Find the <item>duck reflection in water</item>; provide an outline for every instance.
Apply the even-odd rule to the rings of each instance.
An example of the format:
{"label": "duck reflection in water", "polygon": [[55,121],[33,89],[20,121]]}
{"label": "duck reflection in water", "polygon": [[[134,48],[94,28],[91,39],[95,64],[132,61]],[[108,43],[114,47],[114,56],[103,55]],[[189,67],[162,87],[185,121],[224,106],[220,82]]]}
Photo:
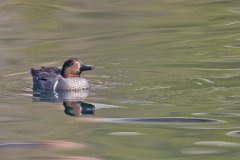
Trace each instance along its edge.
{"label": "duck reflection in water", "polygon": [[91,104],[79,101],[80,102],[63,102],[63,106],[65,107],[65,111],[64,109],[65,114],[72,116],[90,115],[95,113],[95,106]]}
{"label": "duck reflection in water", "polygon": [[33,91],[33,97],[32,97],[34,102],[63,102],[64,112],[67,115],[72,116],[76,116],[91,115],[95,114],[95,106],[92,104],[84,102],[83,101],[88,95],[89,92],[87,90],[75,91],[58,91],[60,92],[45,90],[39,90],[39,89]]}

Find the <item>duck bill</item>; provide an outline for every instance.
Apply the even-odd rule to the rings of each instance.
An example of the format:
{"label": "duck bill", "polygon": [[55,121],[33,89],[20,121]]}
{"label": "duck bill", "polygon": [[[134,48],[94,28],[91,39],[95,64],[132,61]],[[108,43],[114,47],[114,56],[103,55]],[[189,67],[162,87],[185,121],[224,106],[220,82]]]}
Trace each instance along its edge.
{"label": "duck bill", "polygon": [[85,65],[86,64],[81,64],[80,72],[84,71],[93,70],[95,68],[93,66]]}

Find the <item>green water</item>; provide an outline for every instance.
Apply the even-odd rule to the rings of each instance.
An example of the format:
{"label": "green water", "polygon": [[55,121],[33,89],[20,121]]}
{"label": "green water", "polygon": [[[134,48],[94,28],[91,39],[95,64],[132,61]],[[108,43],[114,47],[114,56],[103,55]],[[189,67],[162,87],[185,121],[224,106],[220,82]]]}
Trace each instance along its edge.
{"label": "green water", "polygon": [[[44,0],[1,0],[0,5],[0,101],[0,160],[25,159],[86,160],[102,159],[107,160],[185,160],[200,159],[223,160],[227,159],[238,160],[240,155],[240,112],[239,108],[240,100],[240,53],[240,29],[240,1],[234,0],[204,0],[200,1],[188,0],[120,0],[60,0],[56,1]],[[43,102],[35,101],[32,97],[32,79],[29,73],[30,67],[51,66],[62,66],[63,62],[70,57],[77,57],[86,63],[94,65],[96,70],[83,73],[92,85],[92,89],[87,97],[83,101],[96,107],[95,114],[75,117],[64,114],[64,107],[62,102]]]}

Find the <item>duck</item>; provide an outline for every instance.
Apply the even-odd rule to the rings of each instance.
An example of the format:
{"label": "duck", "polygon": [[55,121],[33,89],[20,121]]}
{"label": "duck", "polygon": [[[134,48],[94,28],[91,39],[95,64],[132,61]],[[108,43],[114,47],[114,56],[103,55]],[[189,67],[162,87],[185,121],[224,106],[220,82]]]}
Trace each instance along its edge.
{"label": "duck", "polygon": [[43,67],[43,66],[39,69],[37,69],[31,68],[31,73],[33,80],[33,90],[40,89],[56,91],[70,91],[83,90],[90,89],[90,85],[86,78],[80,74],[84,71],[93,70],[94,68],[95,67],[89,65],[85,65],[79,58],[68,58],[64,63],[62,67],[63,68],[53,67]]}

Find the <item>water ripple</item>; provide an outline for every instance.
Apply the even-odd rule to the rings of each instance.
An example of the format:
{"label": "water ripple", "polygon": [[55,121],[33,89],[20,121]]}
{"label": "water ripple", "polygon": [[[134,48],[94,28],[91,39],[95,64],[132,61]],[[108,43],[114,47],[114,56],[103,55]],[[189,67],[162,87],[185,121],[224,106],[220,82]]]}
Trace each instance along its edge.
{"label": "water ripple", "polygon": [[202,116],[203,115],[212,116],[216,116],[231,117],[240,117],[240,114],[236,113],[206,113],[202,112],[204,113],[192,113],[192,115],[198,115]]}
{"label": "water ripple", "polygon": [[194,70],[207,71],[236,71],[240,70],[240,68],[191,68]]}
{"label": "water ripple", "polygon": [[184,154],[214,154],[226,152],[227,151],[220,149],[222,150],[218,149],[213,149],[205,148],[207,149],[199,148],[185,148],[180,151],[180,152]]}
{"label": "water ripple", "polygon": [[159,118],[154,117],[151,117],[147,118],[109,118],[110,122],[123,123],[137,123],[154,124],[204,124],[202,123],[207,124],[224,123],[224,121],[220,120],[213,119],[201,118],[182,117],[157,117]]}
{"label": "water ripple", "polygon": [[193,144],[198,145],[212,146],[223,147],[240,147],[240,143],[229,142],[221,141],[199,141],[201,142],[196,142]]}
{"label": "water ripple", "polygon": [[109,135],[122,136],[130,136],[143,135],[142,133],[136,132],[113,132],[109,133]]}
{"label": "water ripple", "polygon": [[5,116],[0,116],[0,123],[3,122],[3,123],[10,122],[22,122],[27,121],[31,121],[34,120],[26,117],[11,117],[7,116],[9,117]]}
{"label": "water ripple", "polygon": [[0,143],[0,149],[36,149],[41,148],[52,149],[56,150],[57,149],[71,149],[87,147],[85,145],[76,143],[61,141],[45,141],[43,142],[18,142],[4,143]]}
{"label": "water ripple", "polygon": [[35,159],[44,160],[102,160],[98,158],[88,157],[84,157],[80,156],[82,157],[78,156],[53,156],[49,157],[45,156],[47,157],[34,157],[30,158],[33,159],[37,160]]}
{"label": "water ripple", "polygon": [[240,130],[236,131],[227,132],[226,135],[234,137],[240,137]]}
{"label": "water ripple", "polygon": [[201,80],[205,82],[213,84],[214,82],[208,79],[204,78],[194,78],[197,80]]}

